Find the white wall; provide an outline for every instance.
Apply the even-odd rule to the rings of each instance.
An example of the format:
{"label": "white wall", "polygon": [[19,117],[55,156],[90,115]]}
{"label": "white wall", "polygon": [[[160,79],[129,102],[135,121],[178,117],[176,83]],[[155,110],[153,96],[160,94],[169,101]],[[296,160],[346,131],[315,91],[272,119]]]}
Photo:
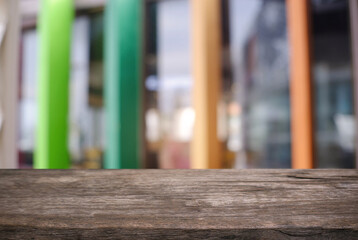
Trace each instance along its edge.
{"label": "white wall", "polygon": [[2,19],[0,24],[4,23],[5,16],[7,16],[6,28],[4,37],[0,47],[0,109],[2,117],[2,123],[0,127],[0,168],[17,168],[18,164],[17,151],[17,114],[18,84],[19,80],[18,75],[19,71],[18,67],[19,59],[19,51],[20,41],[19,37],[20,33],[20,20],[19,15],[18,0],[0,0],[0,12],[2,12]]}

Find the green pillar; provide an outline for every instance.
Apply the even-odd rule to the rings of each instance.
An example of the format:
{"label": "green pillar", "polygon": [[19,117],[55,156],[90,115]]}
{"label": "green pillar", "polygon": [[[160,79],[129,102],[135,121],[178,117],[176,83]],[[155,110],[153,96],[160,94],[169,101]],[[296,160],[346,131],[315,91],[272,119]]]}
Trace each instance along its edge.
{"label": "green pillar", "polygon": [[124,168],[134,169],[140,167],[141,139],[140,135],[141,117],[141,54],[142,18],[142,0],[108,0],[105,12],[105,97],[106,119],[106,137],[105,168],[112,169]]}
{"label": "green pillar", "polygon": [[40,14],[38,22],[39,42],[38,46],[39,50],[39,73],[37,93],[38,99],[38,114],[36,148],[34,163],[34,168],[47,169],[62,169],[69,168],[70,164],[67,144],[68,132],[68,113],[70,54],[70,46],[72,23],[74,13],[73,0],[41,0],[40,10]]}

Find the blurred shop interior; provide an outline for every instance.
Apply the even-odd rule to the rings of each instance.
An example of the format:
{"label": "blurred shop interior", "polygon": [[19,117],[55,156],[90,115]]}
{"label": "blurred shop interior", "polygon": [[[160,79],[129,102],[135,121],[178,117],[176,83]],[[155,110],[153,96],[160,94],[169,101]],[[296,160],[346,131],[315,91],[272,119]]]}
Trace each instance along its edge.
{"label": "blurred shop interior", "polygon": [[[203,112],[215,110],[217,127],[206,136],[217,136],[220,151],[215,165],[203,165],[203,168],[296,168],[293,164],[294,148],[302,139],[293,138],[293,131],[300,131],[296,124],[304,124],[299,116],[291,113],[296,109],[292,102],[293,97],[306,106],[309,111],[304,117],[310,123],[309,144],[312,150],[310,162],[312,168],[357,168],[357,151],[356,133],[357,73],[355,54],[358,45],[357,32],[358,22],[352,22],[358,15],[358,7],[354,0],[304,0],[309,44],[306,62],[310,72],[309,78],[301,81],[308,81],[309,98],[297,97],[292,78],[293,60],[292,50],[297,42],[290,39],[290,32],[300,18],[289,16],[288,4],[300,4],[295,0],[214,0],[218,2],[219,32],[220,45],[217,49],[208,47],[201,51],[218,51],[217,67],[220,71],[218,97],[214,104],[203,110]],[[201,0],[132,0],[140,3],[140,66],[140,101],[139,116],[138,127],[140,136],[138,146],[140,159],[139,168],[188,169],[193,168],[194,141],[204,141],[196,138],[195,128],[207,123],[198,121],[198,111],[201,106],[195,103],[196,96],[205,85],[210,90],[214,80],[208,75],[205,84],[197,80],[197,46],[194,44],[196,33],[202,31],[194,23],[198,9],[193,9],[193,3]],[[106,150],[111,140],[106,137],[107,113],[105,92],[106,76],[106,64],[111,64],[106,59],[106,26],[111,18],[106,16],[110,2],[122,2],[117,0],[73,0],[73,17],[70,38],[69,80],[68,98],[68,129],[66,141],[70,164],[68,168],[81,169],[95,169],[106,168]],[[17,79],[16,106],[16,158],[5,160],[5,151],[12,151],[6,147],[0,149],[4,154],[0,154],[1,168],[33,168],[36,160],[36,137],[39,130],[38,109],[39,78],[41,41],[38,25],[40,12],[47,10],[43,0],[0,0],[0,51],[5,52],[7,47],[5,39],[11,26],[13,3],[19,18],[17,50]],[[5,116],[7,84],[0,65],[0,125],[0,139],[7,124]],[[202,53],[207,62],[212,60],[210,53]],[[121,148],[126,148],[125,140],[120,140]],[[135,81],[128,78],[123,81]]]}

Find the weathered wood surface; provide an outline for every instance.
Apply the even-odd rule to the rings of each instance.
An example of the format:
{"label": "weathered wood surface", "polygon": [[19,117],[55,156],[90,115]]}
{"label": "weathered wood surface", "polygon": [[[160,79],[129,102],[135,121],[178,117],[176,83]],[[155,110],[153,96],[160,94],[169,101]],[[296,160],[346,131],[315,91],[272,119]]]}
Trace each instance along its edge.
{"label": "weathered wood surface", "polygon": [[358,170],[99,170],[95,171],[55,170],[0,170],[0,239],[189,239],[358,239]]}

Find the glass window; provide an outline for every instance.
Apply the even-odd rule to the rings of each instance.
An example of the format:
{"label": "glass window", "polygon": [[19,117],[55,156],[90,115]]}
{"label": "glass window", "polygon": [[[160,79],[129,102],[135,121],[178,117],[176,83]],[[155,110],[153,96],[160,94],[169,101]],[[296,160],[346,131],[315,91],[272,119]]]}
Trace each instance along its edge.
{"label": "glass window", "polygon": [[146,140],[147,156],[147,167],[174,168],[190,168],[189,155],[189,148],[194,121],[194,112],[192,107],[191,98],[192,81],[191,70],[190,31],[189,1],[185,0],[168,1],[150,2],[146,4],[146,26],[145,85],[146,98],[145,105]]}
{"label": "glass window", "polygon": [[353,95],[353,89],[350,35],[349,10],[349,5],[348,0],[311,0],[311,6],[312,34],[312,66],[314,107],[313,114],[315,127],[314,132],[315,162],[316,167],[324,168],[328,167],[339,168],[353,168],[355,159],[355,145],[354,141],[355,137]]}
{"label": "glass window", "polygon": [[225,61],[224,65],[224,81],[223,88],[225,99],[228,129],[226,139],[226,149],[236,155],[235,168],[291,168],[290,102],[289,95],[289,55],[287,31],[286,9],[285,0],[228,0],[229,16],[229,37],[228,52],[225,56],[229,58],[232,71],[232,84],[228,84],[230,76],[225,73]]}

